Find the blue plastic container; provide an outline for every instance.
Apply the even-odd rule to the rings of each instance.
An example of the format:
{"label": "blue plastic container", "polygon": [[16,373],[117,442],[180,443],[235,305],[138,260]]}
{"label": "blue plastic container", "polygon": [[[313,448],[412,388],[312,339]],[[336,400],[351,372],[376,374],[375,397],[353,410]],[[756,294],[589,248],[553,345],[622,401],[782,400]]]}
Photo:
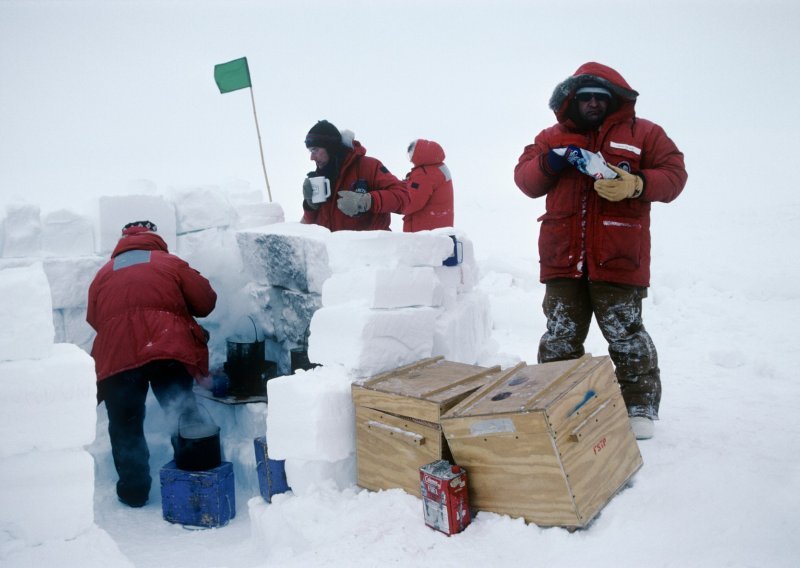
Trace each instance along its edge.
{"label": "blue plastic container", "polygon": [[457,237],[451,235],[450,237],[453,241],[454,245],[453,250],[453,254],[444,260],[442,264],[449,267],[456,266],[462,263],[463,259],[463,243],[455,238]]}
{"label": "blue plastic container", "polygon": [[268,457],[266,437],[262,437],[254,438],[254,443],[260,492],[265,501],[270,502],[273,495],[283,493],[290,490],[286,477],[284,464],[285,460],[273,460]]}
{"label": "blue plastic container", "polygon": [[173,460],[161,468],[160,475],[163,518],[168,522],[191,526],[208,528],[225,526],[236,515],[235,498],[235,486],[232,462],[223,462],[218,467],[203,471],[187,471],[178,468]]}

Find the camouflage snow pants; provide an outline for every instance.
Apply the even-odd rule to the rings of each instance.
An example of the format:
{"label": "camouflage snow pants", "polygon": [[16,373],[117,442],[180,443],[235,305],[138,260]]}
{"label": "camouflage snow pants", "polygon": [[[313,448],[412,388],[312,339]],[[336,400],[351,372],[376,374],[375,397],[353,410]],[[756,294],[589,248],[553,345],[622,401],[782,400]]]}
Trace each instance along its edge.
{"label": "camouflage snow pants", "polygon": [[642,299],[647,296],[647,288],[600,282],[591,282],[585,277],[581,279],[557,279],[547,282],[545,295],[542,307],[547,320],[547,331],[540,339],[537,362],[542,363],[580,358],[585,353],[584,346],[593,314],[608,345],[608,353],[616,368],[616,374],[629,415],[657,419],[661,395],[661,383],[656,349],[642,322]]}

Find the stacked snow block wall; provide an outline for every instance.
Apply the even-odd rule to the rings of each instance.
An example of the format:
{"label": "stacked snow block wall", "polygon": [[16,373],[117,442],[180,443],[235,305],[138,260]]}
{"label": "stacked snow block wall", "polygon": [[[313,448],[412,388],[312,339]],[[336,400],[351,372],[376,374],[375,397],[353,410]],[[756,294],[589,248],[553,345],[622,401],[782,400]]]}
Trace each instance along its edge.
{"label": "stacked snow block wall", "polygon": [[120,237],[120,229],[130,221],[149,220],[156,224],[170,251],[180,256],[209,279],[219,294],[217,309],[203,324],[212,331],[211,354],[217,366],[221,366],[225,356],[225,337],[233,333],[240,320],[253,309],[235,237],[235,231],[242,228],[283,222],[283,212],[279,204],[264,203],[262,192],[235,185],[222,189],[213,185],[171,190],[167,195],[145,194],[100,197],[97,222],[65,209],[42,215],[39,205],[13,204],[7,206],[0,225],[0,261],[6,266],[22,266],[34,261],[41,261],[50,285],[56,343],[73,343],[89,353],[96,332],[85,322],[89,286],[96,273],[109,258]]}
{"label": "stacked snow block wall", "polygon": [[41,262],[48,279],[51,293],[52,314],[56,343],[73,343],[88,352],[94,339],[94,332],[85,320],[88,287],[95,273],[103,264],[103,259],[95,254],[94,228],[88,219],[66,210],[61,210],[42,216],[39,206],[29,205],[12,205],[6,208],[2,234],[2,262],[7,266],[29,264],[34,261]]}
{"label": "stacked snow block wall", "polygon": [[[281,375],[291,373],[291,351],[307,349],[308,358],[322,367],[271,380],[269,386],[270,411],[263,420],[264,407],[254,408],[245,421],[266,423],[271,459],[286,460],[287,480],[297,494],[317,483],[332,480],[341,487],[355,483],[355,438],[350,383],[426,357],[441,355],[450,360],[475,364],[490,342],[491,328],[488,299],[475,289],[478,273],[470,240],[457,231],[445,230],[409,234],[378,231],[332,233],[322,227],[284,222],[280,205],[263,203],[260,193],[241,188],[220,192],[217,188],[197,187],[159,195],[131,195],[100,198],[98,226],[66,210],[42,217],[38,207],[26,205],[7,207],[0,239],[3,266],[8,270],[36,265],[49,278],[48,303],[53,338],[89,350],[94,334],[85,322],[88,285],[117,242],[123,224],[145,218],[154,222],[170,248],[210,280],[218,294],[217,309],[201,322],[210,332],[211,371],[220,370],[226,357],[226,338],[254,333],[250,318],[257,319],[256,333],[267,335],[268,358],[277,362]],[[265,433],[254,426],[240,444],[229,445],[233,464],[249,471],[253,464],[252,439]],[[460,242],[460,262],[452,267],[441,264],[454,253],[453,236]],[[15,314],[7,321],[39,328],[28,314]],[[242,425],[226,424],[234,437]],[[255,477],[240,488],[250,493]],[[23,345],[15,342],[15,357]],[[214,417],[225,423],[228,415]],[[94,403],[93,379],[90,400]]]}
{"label": "stacked snow block wall", "polygon": [[[264,203],[262,193],[242,187],[227,188],[199,187],[174,191],[164,196],[151,194],[101,197],[96,222],[64,209],[44,216],[38,206],[26,204],[8,205],[0,222],[0,274],[11,278],[10,269],[25,270],[36,264],[46,280],[40,287],[33,278],[16,296],[3,295],[14,310],[3,310],[3,332],[2,379],[19,383],[20,389],[6,389],[0,426],[8,439],[28,445],[20,448],[10,444],[3,447],[3,459],[13,451],[18,460],[32,460],[35,454],[23,454],[25,447],[50,448],[65,446],[57,441],[72,431],[52,422],[56,416],[76,425],[91,419],[91,437],[73,445],[90,444],[97,434],[101,441],[108,439],[104,426],[94,427],[98,418],[105,420],[105,411],[96,411],[94,364],[89,356],[95,333],[85,320],[89,285],[119,240],[121,228],[130,221],[153,220],[169,248],[210,279],[218,295],[217,309],[200,323],[211,331],[210,352],[213,366],[221,367],[226,355],[226,337],[232,334],[242,317],[253,312],[248,279],[244,274],[234,231],[239,229],[284,221],[281,205]],[[252,439],[264,435],[266,404],[250,405],[231,414],[208,403],[216,422],[222,427],[224,448],[234,463],[238,489],[244,498],[259,493]],[[62,467],[60,462],[68,457],[39,457],[20,478],[20,467],[2,468],[3,488],[25,487],[27,475],[50,476],[49,487],[56,472],[68,479],[83,466],[88,467],[88,476],[78,476],[87,481],[84,504],[91,513],[94,486],[91,456],[85,452]],[[55,350],[61,359],[77,349],[77,345],[88,371],[85,398],[76,402],[62,391],[76,388],[72,361],[54,364],[40,359],[42,350]],[[146,433],[155,450],[170,443],[163,431],[163,421],[145,421]],[[163,415],[152,396],[148,397],[148,417]],[[81,407],[73,413],[50,403],[57,400],[68,406],[73,402]],[[43,346],[32,334],[43,329],[50,335]],[[49,320],[41,321],[42,311],[24,308],[48,306]],[[3,359],[37,359],[29,364],[7,363]],[[59,510],[69,511],[52,495],[47,496]],[[81,529],[81,517],[64,525]],[[10,532],[15,535],[27,532],[21,527]],[[152,462],[151,466],[157,469],[164,464]],[[56,514],[53,522],[65,521]],[[32,497],[22,492],[19,499]],[[35,533],[28,540],[40,538]]]}
{"label": "stacked snow block wall", "polygon": [[[357,378],[365,378],[426,357],[442,355],[448,360],[475,364],[491,334],[488,297],[474,290],[479,276],[472,245],[466,235],[451,229],[414,233],[368,232],[343,232],[331,234],[327,245],[332,276],[325,282],[322,295],[323,308],[312,319],[309,355],[313,361],[324,365],[337,364],[344,366]],[[452,234],[463,246],[462,261],[454,266],[444,266],[443,261],[455,253]]]}
{"label": "stacked snow block wall", "polygon": [[[245,262],[254,267],[269,262],[292,267],[293,281],[305,282],[308,293],[320,293],[321,307],[314,312],[309,325],[308,351],[310,360],[321,367],[268,381],[267,442],[271,459],[285,460],[287,481],[295,494],[307,493],[316,484],[333,482],[339,488],[351,486],[356,481],[354,414],[351,396],[351,383],[424,358],[441,355],[450,360],[474,364],[480,359],[490,341],[491,327],[488,298],[474,288],[479,278],[471,242],[461,233],[451,229],[410,234],[386,232],[329,232],[319,227],[278,225],[238,235],[245,258],[263,258],[262,262]],[[454,266],[443,266],[443,261],[454,254],[453,234],[460,243],[462,261]],[[255,505],[250,517],[257,518],[261,513]]]}
{"label": "stacked snow block wall", "polygon": [[18,261],[12,263],[0,262],[0,312],[7,324],[0,327],[0,381],[4,395],[0,399],[0,496],[0,532],[5,536],[3,546],[6,551],[57,541],[71,540],[94,528],[94,460],[83,447],[94,440],[96,413],[94,365],[91,357],[73,344],[54,344],[55,331],[52,314],[51,291],[42,261]]}

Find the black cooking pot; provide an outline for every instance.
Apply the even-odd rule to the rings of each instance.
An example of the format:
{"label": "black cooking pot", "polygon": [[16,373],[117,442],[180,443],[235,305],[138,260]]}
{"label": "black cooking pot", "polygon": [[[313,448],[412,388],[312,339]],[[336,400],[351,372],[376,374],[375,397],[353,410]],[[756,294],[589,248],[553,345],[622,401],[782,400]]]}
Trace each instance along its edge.
{"label": "black cooking pot", "polygon": [[173,436],[173,447],[176,466],[180,469],[191,471],[202,471],[217,468],[221,463],[220,428],[208,417],[207,421],[199,421],[195,419],[189,419],[184,413],[179,420],[179,425],[177,434]]}
{"label": "black cooking pot", "polygon": [[237,397],[262,396],[266,395],[267,365],[265,358],[265,340],[259,338],[254,319],[250,317],[254,331],[254,336],[253,340],[238,335],[227,338],[227,360],[223,366],[225,373],[229,379],[229,390],[231,394]]}

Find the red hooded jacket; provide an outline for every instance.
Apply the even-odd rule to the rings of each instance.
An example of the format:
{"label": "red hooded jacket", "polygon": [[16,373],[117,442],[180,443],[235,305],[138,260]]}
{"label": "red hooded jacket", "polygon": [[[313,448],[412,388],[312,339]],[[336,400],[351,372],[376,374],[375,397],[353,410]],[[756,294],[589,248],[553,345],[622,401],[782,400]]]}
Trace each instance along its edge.
{"label": "red hooded jacket", "polygon": [[206,316],[213,310],[217,297],[208,280],[178,257],[168,253],[167,245],[160,236],[142,228],[128,229],[129,234],[120,239],[108,262],[98,272],[89,288],[87,321],[97,331],[92,350],[98,381],[126,370],[136,368],[154,360],[176,360],[182,362],[196,379],[208,375],[208,354],[205,333],[193,318]]}
{"label": "red hooded jacket", "polygon": [[[366,155],[366,150],[359,142],[354,140],[352,150],[346,154],[330,196],[317,210],[311,210],[305,202],[302,223],[322,225],[332,231],[347,230],[390,230],[391,212],[400,213],[409,200],[409,195],[404,183],[399,180],[378,160]],[[338,194],[341,190],[364,192],[369,192],[372,198],[372,204],[369,212],[353,217],[344,214],[337,206]]]}
{"label": "red hooded jacket", "polygon": [[410,196],[410,203],[403,209],[404,217],[404,232],[413,232],[444,227],[452,227],[454,222],[453,187],[450,171],[444,163],[445,154],[438,142],[419,139],[415,141],[411,160],[415,167],[405,177]]}
{"label": "red hooded jacket", "polygon": [[[526,195],[534,198],[546,195],[546,213],[538,219],[542,223],[539,236],[540,278],[543,283],[557,277],[580,278],[585,272],[590,280],[644,286],[650,284],[650,213],[651,201],[670,202],[680,194],[687,180],[683,155],[661,127],[634,114],[637,94],[617,71],[594,62],[584,64],[571,76],[557,86],[550,101],[550,107],[555,113],[559,123],[542,131],[524,151],[515,169],[515,182]],[[565,147],[571,144],[595,152],[601,152],[608,163],[636,174],[644,180],[644,191],[639,198],[614,202],[603,199],[593,189],[593,179],[570,166],[556,174],[548,167],[546,157],[551,148]],[[604,122],[595,130],[580,130],[570,116],[570,104],[578,87],[587,82],[603,85],[613,94],[616,102],[612,102]]]}

